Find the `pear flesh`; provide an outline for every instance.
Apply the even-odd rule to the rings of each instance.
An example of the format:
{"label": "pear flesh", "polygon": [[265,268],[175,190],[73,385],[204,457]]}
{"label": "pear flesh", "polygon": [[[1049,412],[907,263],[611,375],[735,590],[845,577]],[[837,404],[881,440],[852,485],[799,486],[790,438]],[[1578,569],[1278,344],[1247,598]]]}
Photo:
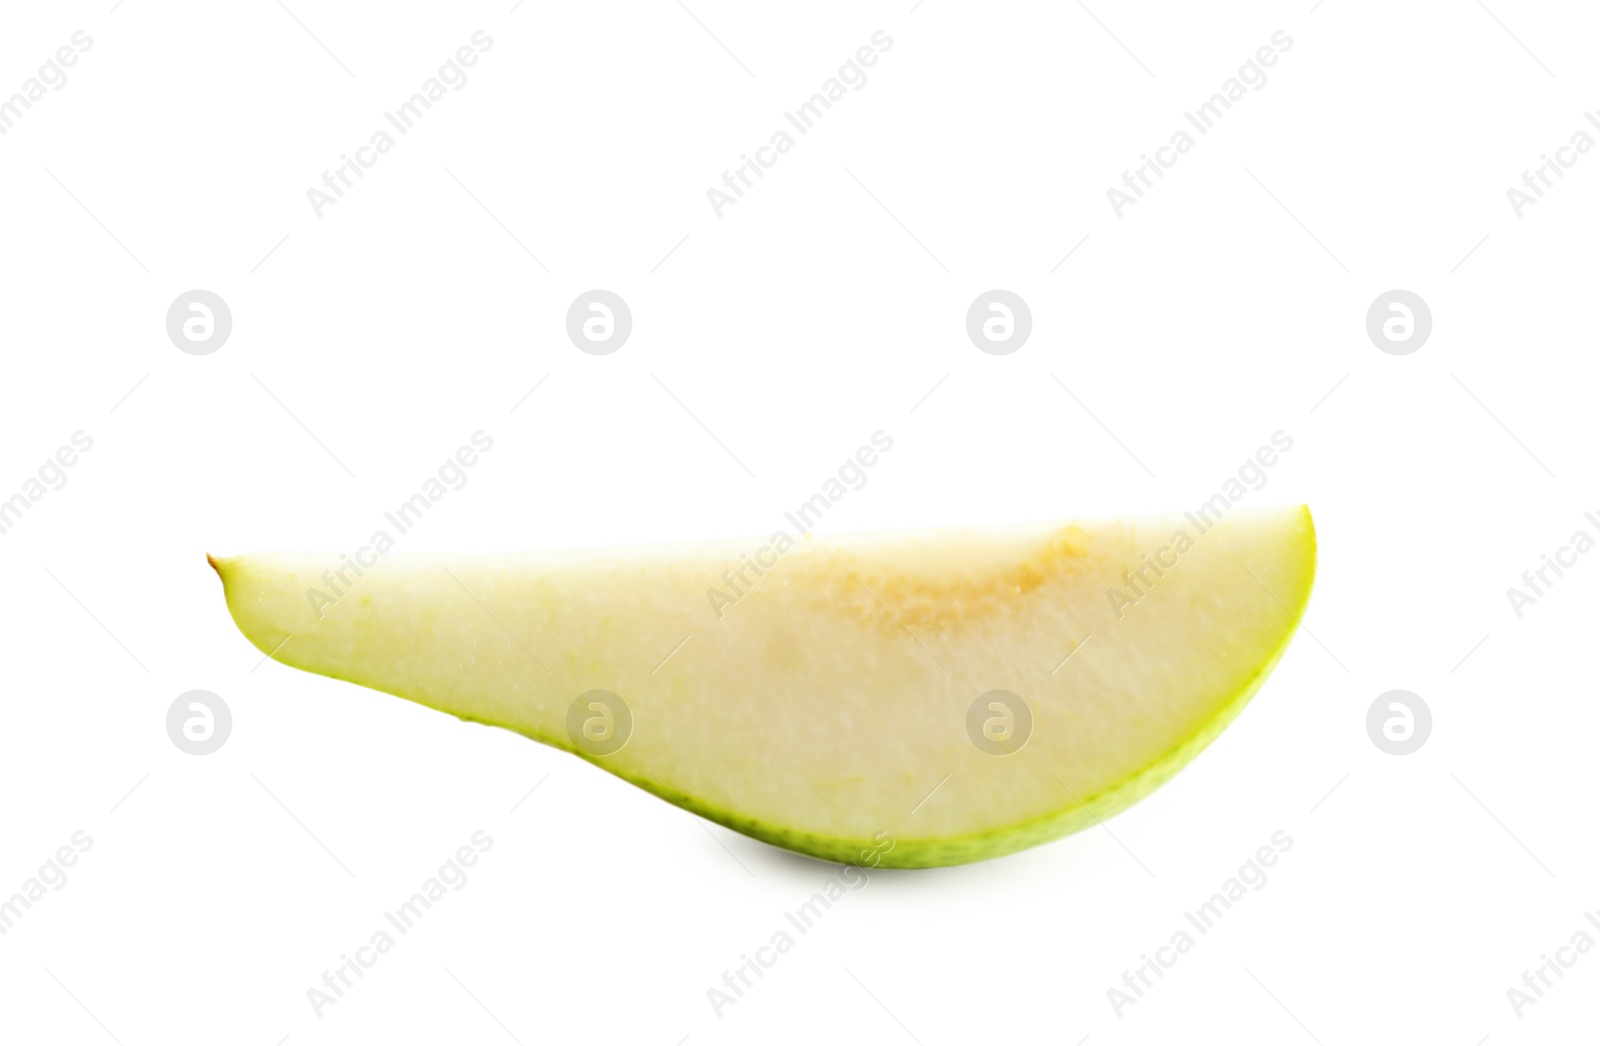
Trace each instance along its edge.
{"label": "pear flesh", "polygon": [[1233,511],[1220,520],[1190,514],[1123,520],[800,538],[786,546],[746,542],[498,555],[388,554],[356,572],[347,556],[273,552],[213,560],[237,626],[257,648],[287,665],[391,693],[467,720],[503,727],[578,755],[664,799],[754,838],[831,861],[905,867],[957,864],[1014,852],[1092,825],[1138,800],[1176,773],[1228,724],[1260,686],[1292,637],[1312,589],[1317,544],[1308,510],[1298,507]]}

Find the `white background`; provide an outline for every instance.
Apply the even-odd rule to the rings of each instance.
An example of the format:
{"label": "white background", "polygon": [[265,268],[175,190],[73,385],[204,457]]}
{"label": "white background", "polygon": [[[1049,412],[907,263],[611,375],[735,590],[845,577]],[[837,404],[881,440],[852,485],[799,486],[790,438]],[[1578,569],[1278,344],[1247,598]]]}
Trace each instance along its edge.
{"label": "white background", "polygon": [[[16,90],[79,29],[94,45],[0,140],[5,379],[0,391],[0,497],[10,497],[80,428],[95,445],[0,541],[4,737],[0,896],[19,888],[79,829],[94,846],[0,941],[0,1016],[6,1040],[84,1043],[539,1042],[1156,1042],[1355,1043],[1560,1042],[1594,1027],[1600,956],[1590,953],[1518,1018],[1506,992],[1582,927],[1596,894],[1592,555],[1518,619],[1505,593],[1600,508],[1592,477],[1594,253],[1600,159],[1586,157],[1519,219],[1505,194],[1597,104],[1593,13],[1576,4],[1302,2],[1298,4],[794,4],[316,3],[103,1],[11,9],[0,42],[0,96]],[[479,428],[496,446],[402,544],[407,551],[533,548],[768,533],[878,428],[896,444],[821,531],[1138,513],[1198,505],[1278,428],[1296,441],[1251,503],[1308,502],[1320,529],[1321,574],[1303,632],[1246,714],[1176,780],[1107,826],[1001,860],[947,870],[874,873],[720,1018],[705,992],[772,935],[831,871],[701,821],[562,753],[263,659],[233,628],[204,552],[354,548]],[[495,840],[469,879],[319,1018],[305,993],[480,828]],[[1121,1017],[1106,994],[1279,829],[1295,840],[1269,878]],[[305,194],[480,28],[494,40],[471,74],[319,219]],[[1105,194],[1281,28],[1294,46],[1143,200],[1117,218]],[[739,203],[717,218],[705,194],[881,28],[893,48]],[[1433,736],[1415,755],[1386,756],[1366,736],[1367,706],[1393,687],[1418,692],[1434,711]],[[564,332],[568,303],[594,286],[626,298],[635,329],[613,356],[579,353]],[[1035,326],[1016,354],[979,353],[964,331],[967,305],[995,286],[1027,299]],[[1380,353],[1364,331],[1368,305],[1397,286],[1431,305],[1432,337],[1411,356]],[[167,306],[195,287],[229,302],[234,331],[214,355],[181,354],[165,333]],[[185,755],[166,736],[167,706],[194,687],[226,699],[234,732],[215,755]]]}

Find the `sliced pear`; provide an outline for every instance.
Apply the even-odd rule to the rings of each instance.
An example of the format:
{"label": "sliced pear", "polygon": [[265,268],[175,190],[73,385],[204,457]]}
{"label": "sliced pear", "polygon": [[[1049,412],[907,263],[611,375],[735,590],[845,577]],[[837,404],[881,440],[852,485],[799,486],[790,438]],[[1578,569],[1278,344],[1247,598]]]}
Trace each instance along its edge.
{"label": "sliced pear", "polygon": [[274,553],[215,560],[236,625],[257,648],[288,665],[388,692],[468,720],[500,726],[576,754],[677,805],[760,840],[828,860],[905,867],[957,864],[1005,854],[1074,832],[1127,807],[1179,771],[1233,719],[1264,680],[1296,630],[1313,583],[1316,539],[1308,510],[1235,510],[1220,521],[1196,515],[819,538],[514,555],[387,555],[357,572],[348,556]]}

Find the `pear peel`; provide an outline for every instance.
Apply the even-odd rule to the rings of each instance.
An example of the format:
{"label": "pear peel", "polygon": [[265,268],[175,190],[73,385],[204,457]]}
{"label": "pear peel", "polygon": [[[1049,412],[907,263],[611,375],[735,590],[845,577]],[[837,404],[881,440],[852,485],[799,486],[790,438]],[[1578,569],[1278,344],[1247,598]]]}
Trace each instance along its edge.
{"label": "pear peel", "polygon": [[503,555],[388,554],[355,575],[347,557],[289,552],[212,558],[237,626],[260,651],[287,665],[384,691],[468,720],[503,727],[579,756],[659,797],[757,839],[826,860],[896,867],[946,866],[1000,856],[1069,834],[1126,808],[1176,774],[1236,717],[1283,655],[1309,599],[1317,560],[1314,527],[1306,507],[1235,510],[1219,521],[1180,516],[805,538],[779,554],[770,551],[730,589],[723,577],[755,544],[742,542]]}

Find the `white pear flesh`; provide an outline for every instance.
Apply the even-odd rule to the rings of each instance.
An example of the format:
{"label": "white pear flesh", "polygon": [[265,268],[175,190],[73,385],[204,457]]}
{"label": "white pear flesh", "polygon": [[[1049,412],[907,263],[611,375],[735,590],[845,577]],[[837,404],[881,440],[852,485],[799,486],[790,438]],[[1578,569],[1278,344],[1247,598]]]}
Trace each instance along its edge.
{"label": "white pear flesh", "polygon": [[[1317,547],[1309,511],[1295,507],[1232,511],[1219,520],[1190,515],[802,538],[780,553],[769,540],[500,555],[385,554],[357,575],[338,554],[271,553],[214,559],[234,621],[255,647],[287,665],[387,692],[467,720],[496,725],[572,752],[662,798],[757,839],[828,860],[910,867],[956,864],[1005,854],[1077,831],[1130,805],[1176,773],[1234,718],[1265,679],[1298,627],[1313,583]],[[591,690],[618,695],[632,721],[620,749],[571,732],[568,712]]]}

